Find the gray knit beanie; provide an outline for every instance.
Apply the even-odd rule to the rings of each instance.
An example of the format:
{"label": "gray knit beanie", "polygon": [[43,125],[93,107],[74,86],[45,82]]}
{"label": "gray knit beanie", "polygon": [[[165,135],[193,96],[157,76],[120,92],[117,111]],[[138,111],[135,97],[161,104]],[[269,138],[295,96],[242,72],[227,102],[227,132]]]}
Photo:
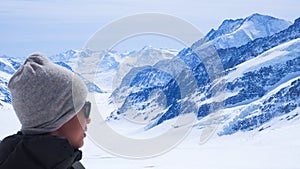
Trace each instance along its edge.
{"label": "gray knit beanie", "polygon": [[30,55],[22,66],[12,77],[9,82],[8,87],[11,93],[12,99],[12,104],[22,126],[22,132],[30,134],[37,134],[48,133],[56,130],[76,115],[84,105],[87,94],[87,87],[79,77],[69,70],[51,62],[44,56],[40,54]]}

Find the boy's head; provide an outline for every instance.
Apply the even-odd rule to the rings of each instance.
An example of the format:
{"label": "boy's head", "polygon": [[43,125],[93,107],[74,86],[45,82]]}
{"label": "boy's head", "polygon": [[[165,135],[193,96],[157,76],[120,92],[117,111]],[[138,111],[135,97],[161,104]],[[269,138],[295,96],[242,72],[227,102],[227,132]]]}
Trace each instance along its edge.
{"label": "boy's head", "polygon": [[12,77],[9,82],[8,87],[11,93],[12,99],[12,104],[22,126],[22,132],[26,134],[37,134],[50,133],[56,131],[73,118],[82,110],[86,101],[87,93],[87,87],[83,82],[76,74],[65,68],[51,62],[44,56],[40,54],[34,54],[29,56],[25,62],[20,68]]}

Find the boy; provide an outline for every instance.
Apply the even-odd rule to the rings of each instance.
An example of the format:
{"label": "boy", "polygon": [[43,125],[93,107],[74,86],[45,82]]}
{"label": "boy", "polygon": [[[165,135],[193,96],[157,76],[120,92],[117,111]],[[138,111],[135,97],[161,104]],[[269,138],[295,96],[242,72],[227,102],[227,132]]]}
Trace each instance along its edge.
{"label": "boy", "polygon": [[25,62],[20,68],[12,77],[9,82],[8,87],[11,93],[13,107],[22,126],[21,131],[4,139],[0,144],[0,169],[85,169],[78,160],[81,160],[81,151],[77,149],[82,147],[87,124],[90,122],[89,116],[91,105],[86,99],[88,91],[86,86],[79,77],[69,70],[51,62],[44,56],[40,54],[33,54],[27,58]]}

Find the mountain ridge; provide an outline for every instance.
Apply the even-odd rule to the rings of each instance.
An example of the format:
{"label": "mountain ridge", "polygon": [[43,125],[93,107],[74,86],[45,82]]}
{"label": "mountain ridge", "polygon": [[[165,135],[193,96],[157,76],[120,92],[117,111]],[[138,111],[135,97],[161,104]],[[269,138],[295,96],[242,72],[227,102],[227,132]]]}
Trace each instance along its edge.
{"label": "mountain ridge", "polygon": [[234,20],[232,19],[228,19],[224,20],[217,30],[212,29],[208,34],[204,37],[205,41],[211,41],[217,49],[221,49],[233,47],[239,47],[246,44],[251,41],[258,38],[269,36],[278,32],[285,29],[293,23],[280,19],[275,18],[270,16],[256,13],[243,19],[242,18]]}

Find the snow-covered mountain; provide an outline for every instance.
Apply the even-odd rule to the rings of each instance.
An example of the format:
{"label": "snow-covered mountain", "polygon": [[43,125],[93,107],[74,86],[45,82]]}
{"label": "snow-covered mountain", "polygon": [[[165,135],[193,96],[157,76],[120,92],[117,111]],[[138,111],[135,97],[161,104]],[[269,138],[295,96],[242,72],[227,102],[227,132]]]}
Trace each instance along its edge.
{"label": "snow-covered mountain", "polygon": [[[285,26],[290,25],[285,29],[281,28],[276,31],[275,29],[270,34],[256,39],[250,39],[248,43],[239,47],[235,47],[217,50],[225,71],[225,77],[216,80],[227,82],[223,100],[212,97],[211,92],[212,83],[201,60],[193,50],[198,48],[201,43],[196,43],[190,48],[182,50],[175,59],[169,59],[160,61],[151,67],[147,66],[136,67],[129,72],[119,87],[112,94],[113,102],[119,106],[117,110],[111,114],[110,119],[117,119],[128,116],[133,120],[142,118],[149,123],[144,129],[150,129],[168,120],[178,116],[182,113],[188,113],[193,105],[200,105],[197,114],[199,124],[208,124],[208,117],[215,116],[219,118],[212,121],[221,123],[223,127],[219,132],[220,135],[230,134],[240,131],[246,131],[256,129],[262,130],[262,126],[276,118],[285,118],[291,120],[298,117],[300,88],[299,87],[300,65],[300,46],[299,42],[300,34],[300,19],[298,19],[291,25],[284,21]],[[277,19],[270,17],[266,17],[257,14],[251,16],[244,20],[236,21],[242,23],[257,21],[261,25],[267,25]],[[197,84],[196,97],[192,95],[184,95],[182,91],[189,91],[181,88],[180,82],[185,81],[187,89],[193,86],[189,84],[193,79],[189,76],[192,74]],[[219,115],[215,115],[211,108],[219,102],[223,102],[225,107],[224,111],[230,113]],[[188,71],[179,65],[183,62],[191,72],[188,76]],[[185,106],[188,101],[190,107]],[[263,17],[262,21],[256,18]],[[177,62],[179,58],[182,62]],[[232,28],[236,30],[239,28]]]}
{"label": "snow-covered mountain", "polygon": [[20,60],[11,58],[7,56],[3,55],[5,56],[0,56],[0,106],[2,107],[4,104],[12,102],[11,101],[11,97],[7,87],[8,83],[9,80],[12,75],[20,66]]}
{"label": "snow-covered mountain", "polygon": [[[7,86],[10,78],[19,68],[23,63],[25,60],[25,58],[19,58],[3,55],[4,56],[0,56],[0,107],[1,107],[6,104],[10,104],[11,102],[11,97]],[[53,61],[53,62],[70,70],[73,71],[73,66],[76,65],[77,60],[75,59],[79,56],[80,52],[74,50],[70,50],[63,53],[52,56],[48,58]],[[79,74],[82,78],[86,84],[90,92],[102,93],[103,91],[95,84],[88,79],[85,78]]]}
{"label": "snow-covered mountain", "polygon": [[[254,14],[244,19],[238,19],[234,20],[230,19],[224,20],[217,30],[212,29],[204,38],[211,43],[218,49],[222,49],[234,47],[239,47],[246,44],[251,41],[255,40],[255,39],[272,35],[281,31],[287,28],[292,24],[291,22],[265,15]],[[201,44],[201,41],[197,42]]]}
{"label": "snow-covered mountain", "polygon": [[273,119],[279,117],[284,119],[281,120],[291,120],[298,116],[300,105],[300,48],[300,38],[299,38],[273,48],[267,51],[253,59],[247,61],[235,67],[235,70],[234,70],[224,77],[227,81],[227,89],[233,93],[237,93],[227,98],[226,103],[227,107],[239,107],[240,114],[236,115],[225,127],[223,132],[220,134],[230,134],[241,130],[243,131],[252,130],[256,128],[265,129],[262,126]]}
{"label": "snow-covered mountain", "polygon": [[84,57],[80,62],[81,63],[79,72],[89,79],[93,79],[93,82],[99,86],[102,89],[107,92],[111,92],[118,86],[119,86],[122,80],[127,73],[134,67],[149,65],[153,65],[159,61],[165,59],[173,57],[179,52],[175,50],[163,49],[157,49],[150,46],[146,46],[139,50],[123,53],[119,53],[116,51],[107,51],[94,55],[90,53],[88,57]]}
{"label": "snow-covered mountain", "polygon": [[[123,53],[120,54],[116,51],[107,51],[99,53],[91,51],[69,50],[65,52],[50,56],[48,56],[50,60],[57,64],[77,73],[84,81],[88,87],[89,91],[99,93],[108,92],[112,90],[113,86],[113,81],[122,74],[131,69],[133,65],[129,66],[127,65],[131,63],[142,65],[146,65],[153,64],[163,59],[174,57],[177,53],[179,52],[175,50],[159,49],[152,48],[151,46],[146,46],[140,50]],[[3,102],[8,103],[12,102],[10,96],[7,86],[8,82],[10,78],[17,69],[22,65],[26,58],[17,58],[9,56],[4,55],[0,57],[0,104]],[[122,71],[119,70],[121,64]],[[150,59],[152,63],[148,62]]]}

